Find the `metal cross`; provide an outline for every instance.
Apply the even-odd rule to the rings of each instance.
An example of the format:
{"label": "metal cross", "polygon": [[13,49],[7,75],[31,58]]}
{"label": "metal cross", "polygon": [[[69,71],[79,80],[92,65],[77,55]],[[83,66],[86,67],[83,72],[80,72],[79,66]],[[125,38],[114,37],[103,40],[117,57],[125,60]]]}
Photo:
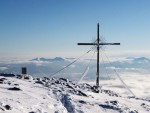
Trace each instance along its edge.
{"label": "metal cross", "polygon": [[120,43],[102,43],[100,42],[99,33],[99,22],[97,25],[97,42],[95,43],[78,43],[78,45],[93,45],[97,46],[97,71],[96,76],[97,74],[96,82],[96,86],[98,89],[99,85],[99,53],[100,45],[120,45]]}

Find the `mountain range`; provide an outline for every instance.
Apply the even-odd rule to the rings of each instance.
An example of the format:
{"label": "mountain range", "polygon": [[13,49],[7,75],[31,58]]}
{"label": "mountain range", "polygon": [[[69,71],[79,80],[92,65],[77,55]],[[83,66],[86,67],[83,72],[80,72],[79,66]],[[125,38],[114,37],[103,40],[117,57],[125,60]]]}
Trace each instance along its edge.
{"label": "mountain range", "polygon": [[51,62],[60,61],[66,61],[64,59],[60,57],[50,58],[45,58],[41,57],[43,58],[35,58],[30,61],[47,61]]}
{"label": "mountain range", "polygon": [[[52,75],[56,72],[60,70],[72,62],[73,62],[77,59],[71,58],[66,58],[57,57],[53,58],[35,58],[27,60],[6,62],[0,62],[0,73],[21,73],[21,68],[23,67],[27,67],[28,71],[28,74],[39,77],[43,76],[47,76],[47,77]],[[102,62],[102,60],[100,60],[100,71],[101,79],[108,79],[108,74],[110,75],[109,79],[115,77],[110,73],[114,73],[113,70],[115,70],[119,72],[120,73],[124,73],[129,72],[141,74],[149,74],[150,72],[150,59],[145,57],[127,57],[127,58],[112,60],[111,63],[109,61],[105,60],[105,62]],[[88,59],[83,59],[74,63],[64,70],[56,74],[56,77],[65,77],[72,80],[79,80],[86,70],[90,60]],[[96,60],[94,59],[90,61],[89,69],[85,77],[83,78],[86,80],[93,80],[95,79],[96,69]]]}

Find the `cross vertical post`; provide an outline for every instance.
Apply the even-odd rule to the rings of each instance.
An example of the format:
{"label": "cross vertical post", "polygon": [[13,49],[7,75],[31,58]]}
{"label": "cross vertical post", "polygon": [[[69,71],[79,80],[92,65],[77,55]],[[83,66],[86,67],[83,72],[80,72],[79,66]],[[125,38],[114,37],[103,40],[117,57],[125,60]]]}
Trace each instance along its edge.
{"label": "cross vertical post", "polygon": [[97,76],[96,81],[96,85],[98,89],[99,85],[99,22],[97,25],[97,73],[96,74]]}

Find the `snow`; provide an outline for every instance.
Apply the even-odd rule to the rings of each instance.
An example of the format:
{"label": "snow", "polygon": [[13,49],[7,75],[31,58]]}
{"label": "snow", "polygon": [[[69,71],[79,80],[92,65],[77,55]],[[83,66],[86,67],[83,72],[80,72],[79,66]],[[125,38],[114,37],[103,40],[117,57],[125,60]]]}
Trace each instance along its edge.
{"label": "snow", "polygon": [[[2,106],[6,105],[6,104],[11,106],[12,108],[12,110],[5,110],[5,112],[12,113],[27,113],[31,112],[42,113],[48,112],[46,113],[52,113],[58,109],[58,111],[63,112],[64,110],[64,112],[66,111],[62,105],[60,104],[56,98],[54,98],[54,95],[51,95],[49,90],[43,86],[39,84],[35,84],[34,80],[25,80],[14,78],[6,78],[8,79],[4,84],[0,84],[1,86],[0,90],[1,94],[0,101],[0,105]],[[13,84],[18,84],[20,85],[16,87],[18,87],[22,90],[20,91],[11,91],[7,89],[16,86]],[[11,83],[10,85],[7,83]]]}
{"label": "snow", "polygon": [[[30,77],[30,79],[26,79],[14,77],[8,77],[0,76],[1,83],[0,84],[0,94],[1,92],[0,100],[0,113],[55,113],[92,113],[90,112],[97,113],[149,113],[150,111],[150,98],[132,97],[127,96],[123,96],[117,92],[117,93],[112,90],[111,90],[104,87],[103,86],[99,93],[96,93],[96,89],[91,85],[83,83],[75,83],[64,78],[45,78],[47,77],[41,78],[36,78]],[[17,88],[21,90],[8,90],[11,88]]]}

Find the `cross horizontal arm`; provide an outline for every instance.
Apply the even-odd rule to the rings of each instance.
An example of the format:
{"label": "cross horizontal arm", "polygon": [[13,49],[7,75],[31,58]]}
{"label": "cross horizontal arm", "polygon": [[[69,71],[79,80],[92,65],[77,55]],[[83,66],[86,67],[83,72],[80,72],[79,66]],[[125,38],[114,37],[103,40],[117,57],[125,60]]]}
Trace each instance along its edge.
{"label": "cross horizontal arm", "polygon": [[98,43],[100,44],[94,43],[78,43],[78,45],[120,45],[120,43]]}
{"label": "cross horizontal arm", "polygon": [[99,45],[120,45],[120,43],[99,43]]}
{"label": "cross horizontal arm", "polygon": [[97,43],[78,43],[78,45],[97,45]]}

